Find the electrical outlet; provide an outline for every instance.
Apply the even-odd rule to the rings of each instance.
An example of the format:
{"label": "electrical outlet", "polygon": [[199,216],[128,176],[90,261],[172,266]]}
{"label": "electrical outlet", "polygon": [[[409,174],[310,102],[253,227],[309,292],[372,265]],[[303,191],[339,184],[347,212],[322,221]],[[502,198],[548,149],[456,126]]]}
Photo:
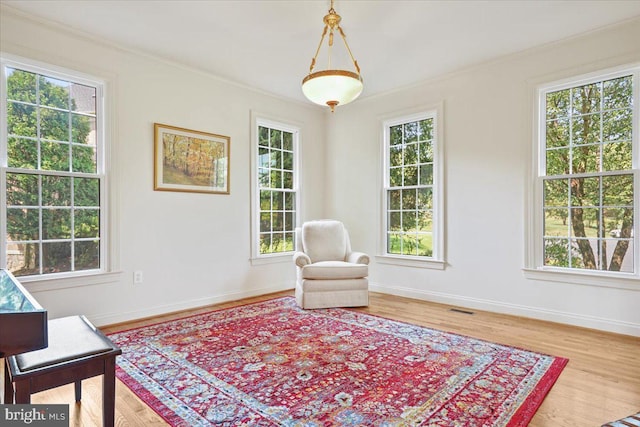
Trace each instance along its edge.
{"label": "electrical outlet", "polygon": [[133,278],[134,284],[139,284],[143,283],[143,272],[141,271],[134,271],[134,275]]}

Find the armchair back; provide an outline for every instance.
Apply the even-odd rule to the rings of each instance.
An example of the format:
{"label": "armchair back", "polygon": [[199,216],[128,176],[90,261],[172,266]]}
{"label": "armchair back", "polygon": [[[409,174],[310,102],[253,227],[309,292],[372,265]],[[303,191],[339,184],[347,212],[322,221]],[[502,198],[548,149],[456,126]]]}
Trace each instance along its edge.
{"label": "armchair back", "polygon": [[324,261],[344,261],[350,251],[350,246],[348,234],[342,222],[334,220],[317,220],[304,223],[300,234],[298,235],[299,241],[302,245],[302,252],[306,253],[310,258],[312,263]]}

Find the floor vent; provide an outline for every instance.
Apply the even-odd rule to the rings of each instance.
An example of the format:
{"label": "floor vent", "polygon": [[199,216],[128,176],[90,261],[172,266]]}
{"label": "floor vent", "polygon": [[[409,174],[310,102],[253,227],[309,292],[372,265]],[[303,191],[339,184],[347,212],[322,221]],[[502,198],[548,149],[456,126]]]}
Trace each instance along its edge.
{"label": "floor vent", "polygon": [[474,312],[461,309],[453,308],[452,308],[449,310],[453,312],[460,313],[469,315],[473,315],[474,313]]}

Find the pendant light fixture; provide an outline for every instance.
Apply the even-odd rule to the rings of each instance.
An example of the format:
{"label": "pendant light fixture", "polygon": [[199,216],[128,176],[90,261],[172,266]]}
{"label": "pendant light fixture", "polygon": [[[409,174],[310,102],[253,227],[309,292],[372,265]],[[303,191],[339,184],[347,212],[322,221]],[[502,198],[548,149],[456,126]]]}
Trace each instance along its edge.
{"label": "pendant light fixture", "polygon": [[[302,80],[302,91],[309,100],[320,105],[328,105],[333,113],[336,106],[348,104],[356,99],[361,93],[363,89],[363,81],[360,75],[360,69],[347,43],[345,34],[340,25],[341,17],[335,12],[332,1],[327,15],[323,19],[325,25],[320,42],[311,63],[309,74]],[[331,57],[334,40],[334,30],[338,31],[354,66],[356,72],[331,68]],[[314,72],[317,58],[326,36],[328,31],[328,69]]]}

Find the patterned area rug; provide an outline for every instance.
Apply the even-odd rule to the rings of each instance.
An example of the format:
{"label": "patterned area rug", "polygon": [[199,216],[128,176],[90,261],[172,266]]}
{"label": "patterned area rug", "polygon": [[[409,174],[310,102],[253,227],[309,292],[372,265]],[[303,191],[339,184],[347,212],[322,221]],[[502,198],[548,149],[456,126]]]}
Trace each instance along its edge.
{"label": "patterned area rug", "polygon": [[298,309],[293,298],[285,297],[116,333],[109,336],[124,351],[117,361],[117,377],[172,426],[426,426],[526,426],[568,361],[563,359],[342,309],[306,310]]}

